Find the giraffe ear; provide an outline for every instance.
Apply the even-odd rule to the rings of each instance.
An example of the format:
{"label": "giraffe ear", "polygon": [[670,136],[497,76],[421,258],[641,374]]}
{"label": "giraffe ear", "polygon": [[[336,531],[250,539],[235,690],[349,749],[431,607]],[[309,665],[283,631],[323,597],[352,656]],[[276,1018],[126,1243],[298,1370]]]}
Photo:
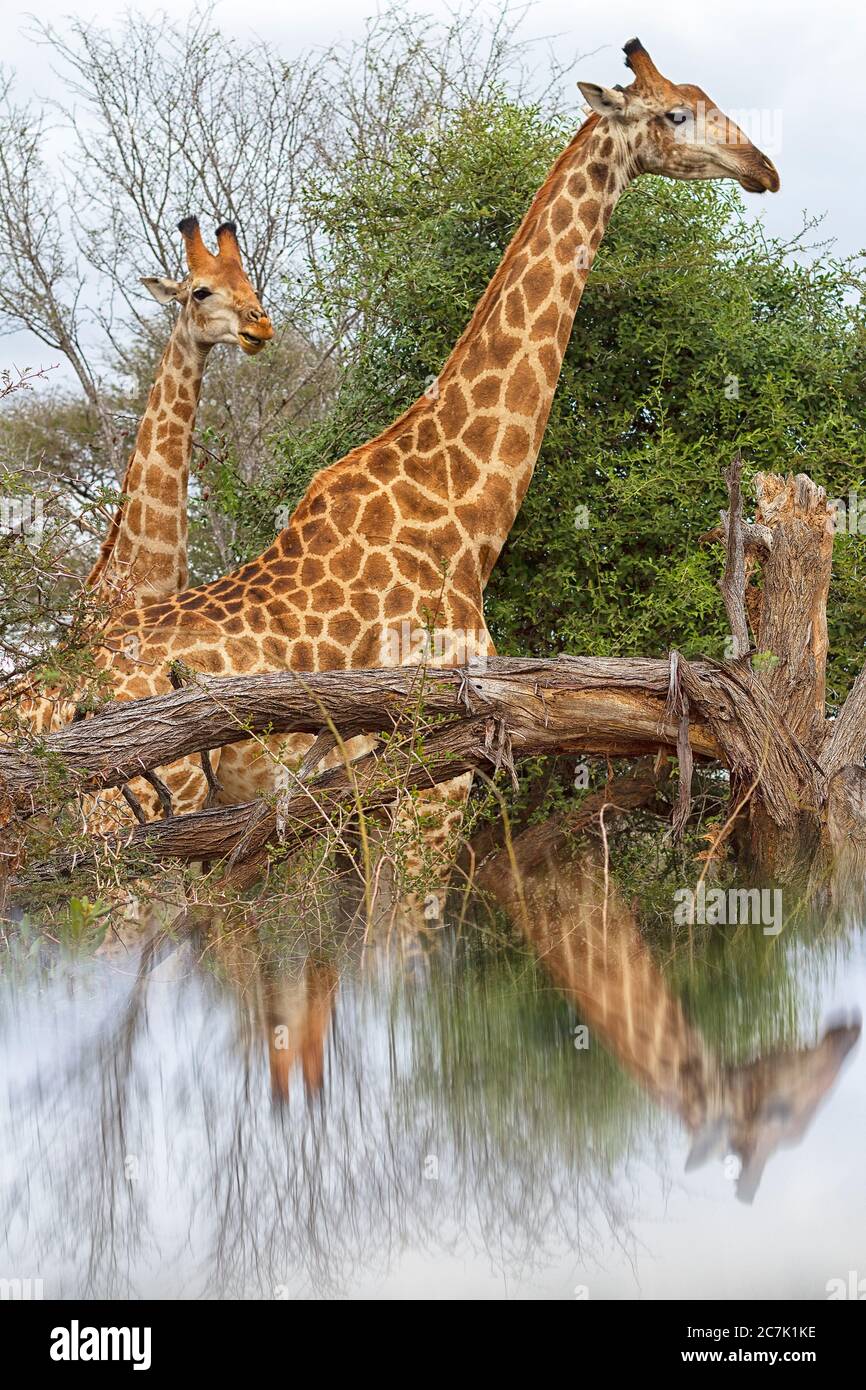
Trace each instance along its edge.
{"label": "giraffe ear", "polygon": [[141,282],[156,300],[161,304],[167,304],[177,300],[181,287],[180,283],[165,277],[141,277]]}
{"label": "giraffe ear", "polygon": [[578,87],[591,109],[602,116],[616,116],[624,114],[627,104],[627,98],[624,92],[616,89],[585,82],[578,82]]}

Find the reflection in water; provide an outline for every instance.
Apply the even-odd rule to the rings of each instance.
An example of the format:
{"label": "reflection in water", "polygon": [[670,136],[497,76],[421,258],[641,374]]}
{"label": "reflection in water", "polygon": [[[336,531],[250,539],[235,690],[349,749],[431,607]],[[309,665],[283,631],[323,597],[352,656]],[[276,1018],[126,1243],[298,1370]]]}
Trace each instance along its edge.
{"label": "reflection in water", "polygon": [[744,1065],[725,1066],[689,1021],[678,998],[669,990],[633,917],[607,879],[601,852],[586,851],[579,859],[568,861],[547,845],[537,854],[538,837],[528,836],[522,864],[518,841],[514,873],[506,865],[487,875],[496,895],[523,929],[548,974],[621,1063],[656,1098],[679,1115],[693,1140],[686,1170],[693,1169],[713,1156],[733,1153],[742,1163],[735,1189],[741,1201],[753,1201],[767,1161],[777,1147],[798,1143],[861,1031],[859,1018],[829,1026],[820,1042],[811,1047],[771,1052]]}
{"label": "reflection in water", "polygon": [[325,1044],[334,1010],[338,976],[333,966],[308,961],[300,980],[268,979],[263,986],[265,1013],[263,1025],[267,1041],[272,1091],[275,1101],[286,1102],[289,1097],[290,1080],[295,1063],[299,1062],[307,1098],[322,1090],[325,1067]]}
{"label": "reflection in water", "polygon": [[[670,1181],[649,1188],[648,1172],[668,1173],[672,1112],[692,1135],[692,1163],[719,1151],[743,1158],[738,1195],[751,1200],[769,1154],[800,1139],[860,1031],[857,1023],[828,1030],[816,1046],[792,1046],[793,1019],[787,1005],[774,1025],[777,1042],[747,1064],[728,1063],[686,1012],[612,887],[605,898],[603,864],[592,854],[581,861],[525,859],[522,901],[508,873],[496,868],[497,896],[531,948],[530,955],[482,929],[432,933],[424,943],[376,943],[342,929],[313,952],[245,924],[191,915],[182,938],[156,937],[139,952],[86,962],[43,953],[17,962],[0,983],[0,1275],[42,1276],[47,1296],[265,1297],[375,1293],[399,1270],[401,1292],[428,1293],[439,1269],[461,1272],[444,1293],[536,1291],[554,1269],[558,1296],[570,1296],[581,1269],[613,1258],[622,1270],[617,1296],[634,1294],[639,1245],[632,1228],[651,1211],[661,1221]],[[572,1009],[590,1027],[590,1051],[575,1051]],[[776,981],[761,976],[754,986],[770,1019]],[[780,952],[775,969],[800,987]]]}
{"label": "reflection in water", "polygon": [[[338,1027],[327,1018],[334,1005],[333,973],[293,961],[280,976],[265,959],[251,978],[234,945],[225,958],[212,944],[205,955],[191,944],[158,962],[143,963],[132,985],[119,974],[108,1002],[103,977],[78,969],[47,995],[22,999],[8,1030],[41,1042],[35,1056],[6,1037],[10,1063],[2,1138],[5,1150],[0,1228],[5,1231],[4,1264],[34,1266],[46,1281],[46,1295],[274,1296],[284,1288],[294,1294],[349,1294],[386,1273],[403,1252],[464,1250],[503,1273],[524,1274],[561,1247],[574,1250],[620,1221],[616,1203],[587,1158],[564,1162],[562,1138],[545,1151],[541,1115],[528,1126],[520,1091],[538,1087],[542,1063],[520,1089],[445,1095],[438,1065],[449,1052],[452,1074],[466,1061],[503,1081],[494,1037],[484,1039],[484,988],[467,1001],[479,1014],[448,1020],[448,999],[457,996],[452,961],[434,963],[428,989],[390,962],[345,962]],[[93,1027],[89,1008],[97,991],[111,1021]],[[579,1184],[594,1208],[593,1216],[581,1222],[574,1198]],[[568,1116],[576,1151],[581,1126]],[[326,1083],[315,1098],[326,1053]],[[510,1013],[499,1024],[511,1033]]]}

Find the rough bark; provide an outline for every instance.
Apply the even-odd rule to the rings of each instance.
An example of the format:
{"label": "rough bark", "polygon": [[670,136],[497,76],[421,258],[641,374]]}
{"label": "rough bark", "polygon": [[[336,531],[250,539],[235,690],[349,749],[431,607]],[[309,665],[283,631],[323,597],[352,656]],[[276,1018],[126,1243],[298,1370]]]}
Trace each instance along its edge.
{"label": "rough bark", "polygon": [[[835,513],[823,489],[804,476],[756,475],[755,484],[757,503],[754,523],[743,522],[739,508],[737,460],[726,475],[732,504],[713,537],[726,545],[726,568],[722,586],[735,637],[743,632],[739,587],[745,578],[744,606],[755,634],[756,654],[752,662],[756,682],[765,691],[777,715],[817,771],[817,799],[807,794],[786,821],[768,815],[763,800],[749,795],[749,784],[732,778],[732,799],[737,803],[748,796],[748,809],[739,833],[740,852],[760,873],[780,878],[796,875],[813,855],[822,828],[826,834],[827,796],[830,779],[850,761],[862,760],[866,739],[862,732],[866,719],[866,681],[862,673],[835,728],[826,720],[827,602],[831,577]],[[746,581],[760,569],[761,589]]]}
{"label": "rough bark", "polygon": [[[235,678],[201,677],[177,693],[138,701],[112,703],[91,719],[72,724],[46,739],[38,754],[0,746],[0,792],[7,801],[7,812],[35,810],[62,768],[69,792],[117,786],[148,769],[260,733],[316,732],[331,722],[345,736],[394,728],[422,704],[425,716],[495,715],[517,724],[540,723],[553,748],[563,737],[568,751],[630,756],[677,744],[677,726],[664,716],[670,666],[667,660],[568,658],[547,661],[491,659],[485,671],[399,669],[344,671],[300,675],[290,672]],[[690,731],[695,754],[716,757],[721,750],[697,711]],[[694,677],[712,682],[714,668],[697,666]]]}
{"label": "rough bark", "polygon": [[[683,734],[682,698],[689,702],[688,745],[698,756],[722,758],[736,775],[757,780],[757,794],[774,822],[788,825],[794,800],[816,801],[818,771],[780,722],[765,692],[742,667],[722,664],[564,657],[554,661],[494,659],[485,672],[458,670],[420,672],[418,668],[323,673],[301,677],[288,673],[242,678],[210,678],[175,693],[147,700],[114,703],[93,719],[73,724],[48,738],[39,754],[0,749],[0,778],[7,807],[25,815],[36,809],[63,769],[69,791],[120,785],[142,772],[258,732],[315,731],[332,722],[343,735],[399,728],[423,706],[424,717],[449,715],[463,722],[478,715],[499,720],[519,756],[551,752],[636,756],[678,746]],[[669,715],[672,673],[674,678],[676,718]]]}
{"label": "rough bark", "polygon": [[375,752],[348,766],[329,770],[280,800],[279,807],[264,800],[208,810],[134,827],[128,834],[93,838],[92,848],[60,853],[28,870],[28,882],[46,882],[66,877],[83,868],[96,867],[123,853],[127,873],[139,874],[165,858],[190,862],[228,857],[233,865],[253,859],[268,844],[279,840],[294,850],[314,832],[345,828],[347,817],[391,805],[398,793],[428,787],[484,764],[493,770],[512,765],[512,757],[521,751],[510,742],[500,721],[484,716],[452,721],[431,732],[420,756],[415,738],[389,747],[385,760]]}
{"label": "rough bark", "polygon": [[831,576],[835,512],[824,491],[803,474],[783,479],[777,475],[756,476],[757,522],[765,526],[773,540],[762,564],[763,599],[758,637],[758,651],[772,654],[773,659],[758,674],[777,707],[784,712],[787,725],[813,757],[820,753],[826,734],[825,704],[828,643],[827,605]]}
{"label": "rough bark", "polygon": [[862,765],[866,759],[866,665],[856,679],[846,700],[834,722],[820,759],[826,778],[831,779],[847,765]]}
{"label": "rough bark", "polygon": [[[659,699],[653,723],[635,691],[573,690],[573,683],[598,681],[595,661],[531,662],[531,678],[522,662],[500,662],[498,673],[471,677],[473,691],[461,693],[451,672],[451,697],[483,703],[484,714],[461,715],[428,730],[419,751],[417,731],[406,740],[390,743],[386,760],[372,753],[348,768],[336,768],[304,784],[279,804],[279,818],[287,840],[299,844],[311,833],[339,823],[361,806],[368,812],[391,804],[399,793],[445,781],[476,767],[513,769],[516,759],[548,753],[581,751],[600,738],[598,722],[592,723],[593,710],[604,723],[607,746],[676,746],[678,727],[662,720],[663,704]],[[677,675],[693,708],[702,716],[701,752],[721,754],[742,778],[750,771],[768,817],[786,826],[793,812],[792,786],[817,795],[817,772],[778,723],[760,688],[736,667],[714,666],[698,669],[680,661]],[[135,828],[128,834],[93,841],[93,850],[58,855],[29,871],[30,881],[63,877],[107,854],[143,852],[152,859],[249,859],[276,838],[277,808],[263,801],[171,818]],[[381,687],[412,673],[331,673],[336,689],[339,675],[361,677],[376,703],[361,716],[364,728],[381,727]],[[322,688],[315,700],[306,692],[303,717],[309,727],[314,711],[321,722]],[[444,677],[438,684],[443,701],[450,686]],[[580,723],[575,723],[574,696],[579,697]],[[644,732],[635,737],[637,716],[643,721]],[[198,733],[200,747],[214,735]],[[637,674],[630,670],[623,677],[634,683]],[[174,726],[161,715],[159,727]]]}

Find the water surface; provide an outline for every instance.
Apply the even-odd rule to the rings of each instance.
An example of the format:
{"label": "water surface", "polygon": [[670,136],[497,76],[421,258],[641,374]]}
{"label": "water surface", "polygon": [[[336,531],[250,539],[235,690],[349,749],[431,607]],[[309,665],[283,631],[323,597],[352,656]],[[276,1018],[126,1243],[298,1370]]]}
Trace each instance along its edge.
{"label": "water surface", "polygon": [[272,933],[195,930],[149,951],[114,949],[105,956],[67,952],[26,933],[7,941],[0,992],[0,1277],[42,1278],[45,1297],[382,1297],[625,1299],[690,1297],[822,1299],[833,1278],[866,1277],[866,1065],[855,1011],[866,1006],[866,933],[857,917],[831,929],[807,915],[773,941],[754,928],[693,931],[689,942],[641,930],[632,911],[613,899],[605,909],[581,872],[557,875],[552,897],[535,885],[521,930],[486,931],[464,919],[415,942],[353,935],[337,949],[282,942]]}

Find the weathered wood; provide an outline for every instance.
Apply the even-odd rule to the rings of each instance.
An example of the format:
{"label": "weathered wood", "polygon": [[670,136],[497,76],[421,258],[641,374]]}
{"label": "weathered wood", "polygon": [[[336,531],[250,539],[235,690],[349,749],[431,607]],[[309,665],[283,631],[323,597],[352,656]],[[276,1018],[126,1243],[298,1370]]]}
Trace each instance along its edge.
{"label": "weathered wood", "polygon": [[[117,786],[150,769],[261,733],[315,732],[332,722],[344,737],[394,728],[422,703],[425,715],[464,717],[481,713],[543,724],[552,734],[566,733],[572,751],[630,756],[676,744],[677,729],[663,715],[670,667],[667,660],[576,658],[554,660],[492,659],[484,672],[411,667],[302,674],[290,672],[223,678],[202,676],[177,692],[144,700],[112,702],[90,719],[68,725],[45,740],[38,754],[0,745],[0,791],[19,813],[35,808],[61,766],[70,792]],[[719,756],[719,747],[697,713],[690,733],[696,755]]]}
{"label": "weathered wood", "polygon": [[725,535],[726,562],[720,588],[728,617],[733,643],[732,655],[736,660],[748,654],[750,645],[745,602],[746,576],[742,494],[741,490],[742,458],[738,453],[724,474],[729,498],[729,509],[721,514]]}
{"label": "weathered wood", "polygon": [[[555,661],[494,659],[485,671],[400,669],[393,670],[333,672],[300,676],[290,673],[230,679],[208,678],[172,694],[147,700],[115,703],[90,720],[70,725],[47,739],[40,756],[0,748],[0,777],[8,804],[24,814],[36,808],[61,759],[71,790],[116,786],[145,771],[258,732],[318,731],[330,721],[344,736],[395,728],[422,704],[425,717],[448,715],[462,721],[477,716],[499,719],[520,754],[557,752],[636,756],[682,745],[682,717],[666,713],[672,662],[563,657]],[[817,800],[818,770],[780,721],[767,694],[745,669],[722,663],[687,663],[680,658],[675,665],[679,689],[689,700],[688,747],[699,756],[721,758],[735,775],[757,780],[757,795],[775,824],[790,824],[793,805]]]}
{"label": "weathered wood", "polygon": [[787,823],[768,815],[765,799],[750,795],[750,781],[732,777],[732,798],[738,805],[746,799],[749,808],[738,833],[741,854],[764,874],[787,877],[798,872],[811,855],[827,815],[827,791],[831,778],[849,762],[862,759],[866,738],[860,731],[866,723],[866,677],[861,675],[835,728],[826,719],[827,604],[831,575],[835,512],[823,489],[804,476],[756,475],[756,522],[736,524],[738,478],[726,475],[732,504],[720,527],[711,536],[726,545],[725,579],[722,586],[738,645],[743,626],[739,602],[740,579],[760,564],[762,588],[746,585],[744,597],[759,656],[753,660],[756,682],[767,692],[776,712],[814,768],[819,763],[816,798],[811,787]]}
{"label": "weathered wood", "polygon": [[824,491],[803,474],[785,477],[758,474],[755,480],[758,520],[772,535],[772,545],[762,564],[763,599],[758,637],[759,652],[771,653],[773,659],[758,675],[801,743],[813,756],[819,756],[826,734],[827,602],[831,578],[835,512]]}
{"label": "weathered wood", "polygon": [[281,796],[279,808],[265,800],[208,810],[135,827],[125,834],[92,838],[92,848],[59,853],[27,870],[29,884],[62,879],[83,868],[94,867],[122,853],[129,864],[129,872],[139,874],[166,858],[189,862],[230,857],[237,864],[253,858],[277,836],[277,816],[285,828],[279,838],[295,848],[315,832],[341,825],[360,808],[368,814],[393,803],[398,794],[437,784],[483,764],[493,769],[526,749],[512,746],[500,721],[484,716],[453,721],[433,730],[425,741],[421,758],[415,737],[389,747],[385,759],[373,752],[346,767],[333,768],[302,785],[294,794]]}
{"label": "weathered wood", "polygon": [[[565,673],[576,662],[533,663],[535,677],[529,685],[524,677],[514,685],[510,704],[503,697],[508,685],[506,673],[483,677],[487,714],[457,717],[428,729],[420,748],[417,731],[404,741],[389,742],[386,757],[373,753],[346,768],[336,768],[299,785],[294,795],[281,796],[279,808],[265,801],[205,811],[132,828],[128,834],[93,840],[93,850],[58,855],[28,871],[30,882],[63,877],[110,854],[144,852],[152,859],[211,860],[231,855],[233,863],[250,859],[276,838],[277,814],[288,841],[299,844],[312,833],[339,824],[360,807],[369,812],[392,804],[400,793],[434,785],[477,767],[512,767],[515,760],[540,754],[581,751],[587,739],[587,725],[575,728]],[[757,795],[765,804],[769,819],[790,825],[805,787],[817,795],[817,771],[775,719],[764,693],[742,669],[720,665],[701,670],[680,660],[677,674],[693,707],[706,714],[719,735],[706,745],[725,757],[741,777],[752,767]],[[584,719],[593,696],[610,730],[609,692],[580,691]],[[676,724],[654,727],[653,744],[676,745]],[[544,668],[553,666],[551,687],[541,684]],[[620,692],[621,700],[637,701],[633,692]],[[634,719],[626,715],[625,728],[634,728]],[[623,708],[617,704],[617,718],[623,717]]]}
{"label": "weathered wood", "polygon": [[866,759],[866,665],[856,679],[846,700],[832,726],[832,730],[821,755],[820,762],[828,780],[832,778],[847,765],[862,765]]}

